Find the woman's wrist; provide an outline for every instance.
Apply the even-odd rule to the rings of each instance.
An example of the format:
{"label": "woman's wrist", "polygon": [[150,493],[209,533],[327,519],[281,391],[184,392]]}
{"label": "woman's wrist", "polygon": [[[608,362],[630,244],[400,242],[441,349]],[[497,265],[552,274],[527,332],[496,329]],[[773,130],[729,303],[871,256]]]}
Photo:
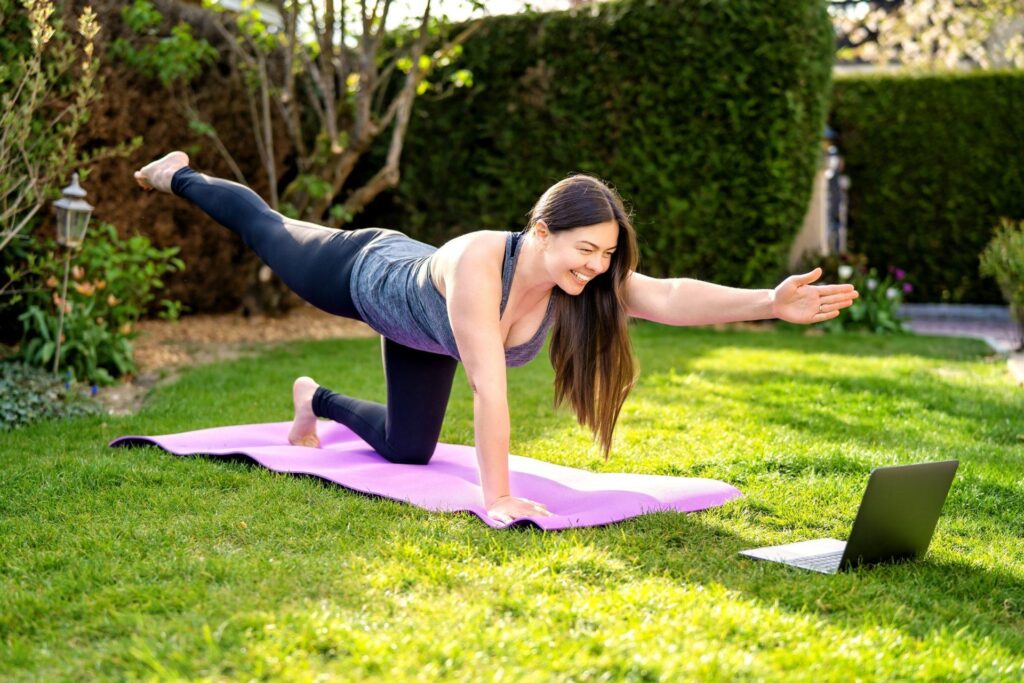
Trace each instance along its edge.
{"label": "woman's wrist", "polygon": [[503,499],[512,497],[510,493],[505,493],[505,494],[490,496],[484,496],[485,507],[489,508],[493,506]]}

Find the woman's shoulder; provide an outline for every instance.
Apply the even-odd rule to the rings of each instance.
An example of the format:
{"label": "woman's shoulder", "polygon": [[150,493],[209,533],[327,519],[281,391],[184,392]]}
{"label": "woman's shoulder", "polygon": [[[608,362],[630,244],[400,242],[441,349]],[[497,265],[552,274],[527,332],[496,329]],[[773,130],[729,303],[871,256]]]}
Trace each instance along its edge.
{"label": "woman's shoulder", "polygon": [[467,258],[472,261],[497,259],[499,266],[504,257],[505,249],[509,233],[505,231],[489,230],[478,230],[461,235],[445,243],[439,250],[441,258],[451,262],[455,262]]}
{"label": "woman's shoulder", "polygon": [[466,277],[472,279],[495,276],[500,277],[509,232],[492,230],[480,230],[464,234],[450,240],[440,247],[432,258],[431,271],[436,287],[442,296],[446,296],[446,282],[449,277]]}

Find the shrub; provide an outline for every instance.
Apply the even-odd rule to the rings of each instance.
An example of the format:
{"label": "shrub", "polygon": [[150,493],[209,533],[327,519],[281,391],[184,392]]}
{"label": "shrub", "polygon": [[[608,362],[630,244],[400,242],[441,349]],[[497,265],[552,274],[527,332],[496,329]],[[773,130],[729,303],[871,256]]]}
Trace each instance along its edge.
{"label": "shrub", "polygon": [[914,300],[985,303],[1001,301],[995,282],[979,276],[977,258],[1002,216],[1024,219],[1024,155],[1020,154],[1024,125],[1019,103],[1024,101],[1024,71],[986,73],[840,77],[834,84],[831,117],[851,181],[849,204],[850,247],[885,268],[892,260],[905,263],[912,255],[915,280]]}
{"label": "shrub", "polygon": [[815,0],[779,3],[766,13],[764,3],[745,0],[694,2],[679,0],[626,0],[594,4],[578,11],[495,17],[467,42],[459,66],[472,71],[474,87],[454,90],[441,100],[425,96],[413,112],[403,156],[402,181],[391,205],[372,205],[359,225],[394,225],[434,244],[471,229],[523,227],[528,210],[547,186],[573,172],[590,172],[610,180],[635,209],[644,272],[657,275],[701,277],[740,286],[774,286],[783,272],[785,255],[805,212],[818,157],[831,75],[834,37],[824,4]]}
{"label": "shrub", "polygon": [[102,413],[102,409],[97,402],[91,400],[72,390],[70,384],[59,377],[43,370],[20,363],[0,361],[0,431],[5,431],[43,419],[72,417]]}
{"label": "shrub", "polygon": [[980,272],[995,279],[1019,326],[1024,332],[1024,221],[1012,221],[1004,218],[996,229],[993,237],[980,256]]}
{"label": "shrub", "polygon": [[46,0],[23,0],[24,9],[18,8],[12,0],[0,0],[0,13],[4,26],[0,31],[0,160],[0,251],[31,226],[36,215],[45,204],[58,179],[80,161],[75,138],[88,117],[88,109],[99,97],[96,81],[97,64],[93,57],[94,39],[100,28],[92,9],[87,6],[79,18],[78,31],[83,42],[81,54],[60,23],[51,20],[55,4]]}
{"label": "shrub", "polygon": [[885,277],[881,276],[878,268],[869,265],[867,255],[849,253],[823,258],[805,257],[798,272],[807,272],[817,266],[822,268],[822,282],[854,284],[860,296],[837,317],[824,323],[823,328],[830,332],[861,331],[876,333],[899,333],[905,331],[905,326],[897,314],[905,296],[913,292],[914,287],[909,280],[906,271],[893,265],[887,267]]}
{"label": "shrub", "polygon": [[[20,357],[31,365],[49,367],[56,352],[60,305],[65,309],[60,365],[69,368],[77,380],[103,385],[112,383],[116,377],[135,371],[131,341],[136,335],[134,325],[157,298],[164,274],[182,270],[185,264],[175,256],[177,248],[155,249],[148,238],[138,235],[121,240],[112,225],[101,223],[91,231],[80,251],[72,255],[74,265],[71,270],[66,301],[60,300],[65,255],[52,240],[26,254],[25,275],[18,276],[12,269],[8,275],[21,278],[27,288],[12,297],[12,304],[23,303],[24,310],[19,317],[24,334],[20,350]],[[176,318],[182,309],[178,302],[164,299],[159,302],[163,317]]]}

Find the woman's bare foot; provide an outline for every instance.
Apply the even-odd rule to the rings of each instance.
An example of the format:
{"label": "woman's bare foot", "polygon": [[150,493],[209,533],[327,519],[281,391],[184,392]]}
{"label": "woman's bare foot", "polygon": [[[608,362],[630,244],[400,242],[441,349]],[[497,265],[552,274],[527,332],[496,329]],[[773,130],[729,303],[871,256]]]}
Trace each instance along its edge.
{"label": "woman's bare foot", "polygon": [[316,425],[317,419],[313,412],[312,405],[312,398],[319,385],[313,379],[304,376],[296,379],[293,385],[293,395],[295,414],[293,423],[289,433],[289,444],[314,448],[319,448],[320,444],[316,431]]}
{"label": "woman's bare foot", "polygon": [[155,189],[167,193],[171,193],[171,180],[175,172],[184,167],[189,165],[189,158],[186,153],[179,151],[174,151],[134,172],[135,181],[144,189],[149,190]]}

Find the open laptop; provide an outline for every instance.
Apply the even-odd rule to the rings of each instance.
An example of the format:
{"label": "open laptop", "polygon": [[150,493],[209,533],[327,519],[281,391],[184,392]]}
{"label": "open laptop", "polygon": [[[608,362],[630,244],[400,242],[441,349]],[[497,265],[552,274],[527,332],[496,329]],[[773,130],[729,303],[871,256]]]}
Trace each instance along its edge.
{"label": "open laptop", "polygon": [[955,460],[939,462],[877,468],[872,471],[848,541],[821,539],[741,551],[740,555],[752,558],[777,562],[800,568],[830,574],[860,566],[922,557],[927,549],[959,463]]}

